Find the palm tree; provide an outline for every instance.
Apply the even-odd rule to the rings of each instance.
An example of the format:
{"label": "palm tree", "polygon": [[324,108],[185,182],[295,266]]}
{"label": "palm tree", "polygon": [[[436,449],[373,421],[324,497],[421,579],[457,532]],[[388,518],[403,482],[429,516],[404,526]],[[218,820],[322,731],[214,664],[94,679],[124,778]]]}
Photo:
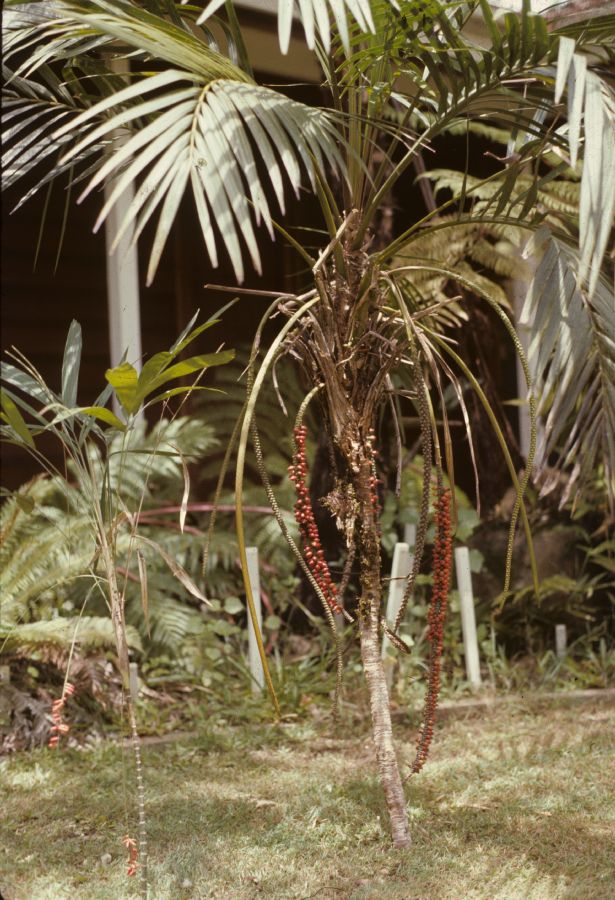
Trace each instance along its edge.
{"label": "palm tree", "polygon": [[[128,231],[137,240],[148,222],[158,216],[147,276],[153,278],[182,197],[191,193],[202,229],[205,252],[214,268],[224,248],[241,284],[246,257],[259,270],[258,224],[289,243],[306,267],[302,293],[274,296],[255,338],[237,453],[237,526],[242,540],[242,478],[247,442],[251,439],[273,509],[335,632],[335,614],[344,608],[339,584],[333,584],[319,542],[306,485],[304,412],[309,402],[319,403],[335,487],[324,500],[344,536],[348,572],[357,559],[361,592],[356,618],[369,694],[379,771],[390,815],[394,846],[407,847],[410,841],[402,782],[393,744],[389,703],[379,647],[383,628],[402,650],[396,629],[383,625],[375,433],[384,409],[395,428],[399,395],[416,406],[421,429],[424,487],[414,567],[404,594],[407,604],[419,569],[435,481],[436,545],[428,694],[413,772],[422,767],[429,745],[438,690],[441,633],[450,569],[450,493],[444,487],[443,468],[453,482],[451,443],[443,395],[446,380],[452,383],[463,411],[466,383],[492,413],[478,380],[455,347],[455,329],[464,327],[465,304],[488,304],[507,330],[525,366],[533,436],[537,385],[541,411],[547,416],[540,451],[544,463],[555,449],[578,483],[599,461],[610,478],[615,460],[615,313],[603,266],[615,199],[615,98],[611,78],[614,17],[602,16],[572,24],[531,14],[529,4],[496,20],[488,0],[455,3],[419,0],[279,0],[280,47],[286,52],[295,18],[320,65],[328,105],[315,109],[255,81],[233,3],[213,0],[204,8],[168,0],[58,0],[7,6],[5,25],[5,179],[10,185],[32,171],[38,178],[27,197],[57,178],[79,186],[84,197],[108,179],[115,179],[96,224],[100,225],[129,183],[137,188],[116,240]],[[473,128],[508,129],[511,138],[498,170],[488,178],[450,177],[451,196],[438,206],[431,197],[425,214],[403,211],[392,234],[383,224],[393,189],[408,170],[424,173],[423,154],[445,133],[470,133]],[[298,494],[296,511],[303,549],[287,530],[262,461],[256,418],[258,395],[277,360],[285,354],[302,370],[309,390],[296,418],[293,472]],[[525,311],[532,332],[528,364],[500,290],[468,261],[469,248],[487,240],[492,259],[499,254],[490,237],[513,237],[536,268]],[[284,227],[285,193],[303,186],[317,198],[326,235],[316,254]],[[570,180],[575,216],[547,215],[544,198],[555,179]],[[520,514],[527,526],[522,500],[536,450],[533,440],[524,477],[519,481],[495,415],[491,418],[518,493],[511,533]],[[264,354],[260,352],[263,327],[274,317],[284,323]],[[472,38],[475,19],[483,21],[481,41]],[[116,60],[129,60],[129,74],[118,74]],[[574,429],[564,438],[571,415],[576,416]]]}

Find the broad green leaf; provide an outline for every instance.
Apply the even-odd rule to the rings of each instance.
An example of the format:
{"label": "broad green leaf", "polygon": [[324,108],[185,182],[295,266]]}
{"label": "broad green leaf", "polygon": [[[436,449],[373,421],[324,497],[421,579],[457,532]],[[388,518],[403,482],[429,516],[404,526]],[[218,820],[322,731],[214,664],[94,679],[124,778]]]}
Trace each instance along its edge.
{"label": "broad green leaf", "polygon": [[[230,362],[235,356],[235,350],[228,350],[215,353],[199,355],[175,364],[167,369],[150,382],[146,393],[150,393],[169,381],[182,377],[212,366],[221,365]],[[140,400],[143,396],[139,393]]]}
{"label": "broad green leaf", "polygon": [[143,366],[137,381],[137,390],[139,395],[143,395],[149,390],[149,386],[171,362],[176,354],[168,351],[164,351],[155,354],[146,361]]}
{"label": "broad green leaf", "polygon": [[94,406],[80,408],[79,412],[83,413],[86,415],[91,416],[104,422],[122,431],[126,431],[126,424],[119,419],[113,412],[105,407]]}
{"label": "broad green leaf", "polygon": [[105,378],[113,387],[117,396],[125,410],[130,414],[136,413],[139,408],[140,400],[138,393],[138,377],[137,372],[131,364],[125,362],[120,365],[110,369],[105,372]]}
{"label": "broad green leaf", "polygon": [[197,327],[191,330],[190,329],[199,313],[197,312],[189,324],[188,328],[184,331],[173,345],[170,350],[173,356],[177,355],[203,332],[219,322],[220,318],[211,319]]}

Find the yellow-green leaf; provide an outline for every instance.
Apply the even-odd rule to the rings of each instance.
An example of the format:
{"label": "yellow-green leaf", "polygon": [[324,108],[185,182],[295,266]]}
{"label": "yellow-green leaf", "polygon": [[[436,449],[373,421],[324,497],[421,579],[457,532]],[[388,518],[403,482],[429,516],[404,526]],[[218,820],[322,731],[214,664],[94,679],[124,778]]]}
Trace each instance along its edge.
{"label": "yellow-green leaf", "polygon": [[0,402],[5,415],[7,422],[20,439],[31,448],[35,447],[34,441],[24,420],[16,405],[8,395],[4,391],[0,391]]}
{"label": "yellow-green leaf", "polygon": [[138,378],[137,372],[131,364],[125,362],[120,365],[107,370],[105,374],[106,379],[113,387],[117,396],[125,410],[130,414],[135,413],[138,409],[140,404],[137,392]]}
{"label": "yellow-green leaf", "polygon": [[122,431],[126,431],[126,425],[111,411],[105,407],[95,406],[81,408],[80,412],[96,418]]}

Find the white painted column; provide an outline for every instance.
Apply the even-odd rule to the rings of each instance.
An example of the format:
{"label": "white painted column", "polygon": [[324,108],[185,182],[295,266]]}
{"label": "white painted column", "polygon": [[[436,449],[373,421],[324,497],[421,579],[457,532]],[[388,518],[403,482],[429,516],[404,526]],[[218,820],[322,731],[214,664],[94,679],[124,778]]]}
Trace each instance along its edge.
{"label": "white painted column", "polygon": [[[105,223],[107,296],[111,366],[118,365],[125,353],[127,361],[140,371],[142,356],[141,327],[139,293],[139,280],[138,253],[136,244],[132,245],[134,230],[132,226],[128,228],[112,254],[110,253],[111,247],[123,221],[128,208],[134,197],[134,187],[131,183],[120,196],[108,214]],[[121,60],[111,60],[111,68],[120,73],[128,71],[128,61]],[[115,178],[105,182],[104,194],[107,201],[114,186]],[[122,133],[118,132],[114,136],[117,142],[122,140]]]}
{"label": "white painted column", "polygon": [[[259,693],[263,690],[265,681],[262,663],[259,652],[251,617],[248,613],[249,661],[252,680],[252,693]],[[258,557],[258,549],[254,547],[247,547],[246,551],[249,579],[259,628],[262,634],[262,611],[260,587],[260,579]]]}
{"label": "white painted column", "polygon": [[[131,246],[133,228],[128,228],[114,252],[110,255],[110,249],[130,203],[134,196],[134,189],[131,184],[121,195],[110,211],[105,221],[107,293],[111,366],[118,365],[125,353],[127,361],[140,369],[142,354],[139,291],[139,278],[137,246]],[[105,197],[108,197],[113,187],[113,181],[105,184]]]}
{"label": "white painted column", "polygon": [[474,688],[480,686],[482,682],[481,677],[474,604],[468,547],[458,547],[454,551],[458,591],[460,598],[460,606],[467,679]]}

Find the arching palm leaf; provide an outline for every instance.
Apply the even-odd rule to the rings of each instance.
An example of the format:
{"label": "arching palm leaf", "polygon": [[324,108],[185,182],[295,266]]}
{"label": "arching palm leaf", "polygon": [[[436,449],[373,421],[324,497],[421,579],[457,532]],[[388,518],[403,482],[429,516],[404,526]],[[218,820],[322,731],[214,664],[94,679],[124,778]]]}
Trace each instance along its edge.
{"label": "arching palm leaf", "polygon": [[[349,32],[348,15],[353,18],[361,31],[374,31],[371,0],[298,0],[297,5],[291,0],[278,0],[278,30],[280,46],[283,53],[288,53],[293,16],[297,14],[303,26],[308,47],[314,49],[317,38],[321,42],[326,52],[330,51],[332,26],[334,26],[345,49],[349,48]],[[226,0],[211,0],[199,18],[199,23],[204,22],[225,4]],[[396,0],[389,0],[394,6]]]}
{"label": "arching palm leaf", "polygon": [[[542,488],[546,493],[557,486],[562,467],[568,472],[562,503],[567,501],[585,480],[594,476],[598,465],[603,464],[606,482],[612,491],[615,471],[615,318],[613,314],[613,294],[605,278],[597,279],[591,298],[579,288],[575,274],[579,267],[578,255],[546,233],[538,236],[526,250],[530,253],[542,238],[545,244],[543,256],[530,287],[519,322],[531,329],[529,357],[541,410],[546,418],[537,449],[537,467],[541,473]],[[553,454],[557,454],[558,466],[553,468]]]}
{"label": "arching palm leaf", "polygon": [[[123,109],[96,126],[61,159],[63,164],[96,142],[111,138],[117,128],[137,125],[146,116],[152,120],[114,150],[90,181],[83,197],[108,177],[121,173],[97,222],[98,227],[127,185],[146,171],[116,238],[117,243],[127,227],[135,221],[135,240],[160,203],[162,207],[148,269],[148,283],[152,279],[186,185],[190,182],[211,262],[215,266],[218,261],[212,221],[216,224],[240,282],[243,278],[243,251],[239,240],[242,234],[255,268],[260,269],[260,256],[251,221],[251,204],[257,223],[263,219],[272,235],[271,217],[261,174],[257,167],[258,156],[267,163],[267,177],[283,212],[285,178],[297,193],[302,179],[302,165],[313,183],[316,166],[324,170],[326,158],[342,162],[335,145],[335,132],[325,113],[305,106],[268,89],[235,81],[215,80],[207,86],[188,77],[185,72],[174,69],[140,80],[91,108],[55,132],[57,138],[84,124],[98,122],[100,115],[109,109]],[[130,101],[140,100],[147,93],[154,97],[123,108]]]}
{"label": "arching palm leaf", "polygon": [[[217,266],[216,233],[229,254],[238,280],[243,280],[244,243],[255,268],[260,270],[260,256],[251,220],[264,221],[273,236],[272,219],[266,195],[268,184],[283,212],[285,181],[297,192],[306,174],[313,187],[316,170],[325,171],[327,163],[341,169],[343,163],[337,146],[338,135],[326,112],[306,106],[274,91],[254,84],[231,61],[180,27],[122,0],[96,0],[90,3],[57,4],[74,21],[71,27],[62,19],[38,27],[50,30],[56,50],[36,51],[24,78],[22,65],[11,81],[13,91],[21,128],[8,132],[5,165],[9,184],[70,141],[75,145],[54,164],[51,177],[93,156],[99,160],[86,194],[110,176],[120,175],[98,221],[98,227],[129,182],[143,176],[116,239],[133,224],[135,241],[155,212],[160,212],[149,265],[148,282],[152,280],[180,202],[188,185],[192,191],[210,260]],[[54,51],[60,59],[66,50],[67,29],[75,42],[84,27],[88,36],[105,34],[150,56],[181,66],[156,74],[146,73],[119,90],[115,82],[102,100],[87,87],[87,75],[71,85],[73,93],[62,90],[60,110],[57,96],[39,82],[48,77],[47,61]],[[79,115],[70,115],[80,101],[86,108]],[[100,158],[101,143],[106,147],[106,158]]]}

